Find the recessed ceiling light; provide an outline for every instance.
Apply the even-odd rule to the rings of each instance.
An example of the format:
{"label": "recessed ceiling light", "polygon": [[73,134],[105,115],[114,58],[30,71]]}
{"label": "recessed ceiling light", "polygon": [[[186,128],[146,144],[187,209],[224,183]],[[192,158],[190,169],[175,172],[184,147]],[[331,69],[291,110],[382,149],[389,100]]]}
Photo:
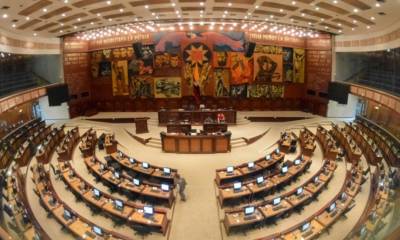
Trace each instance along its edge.
{"label": "recessed ceiling light", "polygon": [[101,15],[101,13],[97,13],[97,16],[100,17]]}
{"label": "recessed ceiling light", "polygon": [[64,0],[64,3],[68,3],[69,1],[68,0]]}
{"label": "recessed ceiling light", "polygon": [[170,4],[174,7],[177,5],[174,3]]}
{"label": "recessed ceiling light", "polygon": [[353,31],[356,29],[354,28],[350,29]]}
{"label": "recessed ceiling light", "polygon": [[371,20],[375,20],[375,17],[371,16],[373,17],[370,17]]}
{"label": "recessed ceiling light", "polygon": [[353,8],[353,12],[357,13],[359,11],[356,7],[354,10]]}
{"label": "recessed ceiling light", "polygon": [[37,34],[38,33],[33,33],[33,37],[34,35],[36,38]]}
{"label": "recessed ceiling light", "polygon": [[370,26],[365,27],[368,29],[370,29]]}
{"label": "recessed ceiling light", "polygon": [[61,33],[63,33],[63,30],[58,31]]}
{"label": "recessed ceiling light", "polygon": [[109,5],[111,5],[111,1],[109,1],[105,2]]}
{"label": "recessed ceiling light", "polygon": [[94,25],[94,22],[90,22],[91,25]]}
{"label": "recessed ceiling light", "polygon": [[65,17],[67,15],[64,13],[60,15],[63,17]]}
{"label": "recessed ceiling light", "polygon": [[254,7],[257,9],[260,7],[257,5]]}
{"label": "recessed ceiling light", "polygon": [[118,10],[121,12],[123,12],[125,10],[121,8],[121,9]]}
{"label": "recessed ceiling light", "polygon": [[81,21],[81,18],[78,18],[77,21]]}
{"label": "recessed ceiling light", "polygon": [[77,26],[74,26],[74,29],[77,29]]}
{"label": "recessed ceiling light", "polygon": [[377,2],[375,5],[376,7],[380,7],[381,6],[380,3]]}
{"label": "recessed ceiling light", "polygon": [[303,13],[300,15],[304,17],[305,15],[305,13]]}
{"label": "recessed ceiling light", "polygon": [[296,5],[296,1],[292,1],[292,5]]}
{"label": "recessed ceiling light", "polygon": [[43,8],[43,12],[47,12],[47,8]]}
{"label": "recessed ceiling light", "polygon": [[204,6],[204,2],[200,2],[200,6]]}
{"label": "recessed ceiling light", "polygon": [[16,26],[16,24],[12,24],[12,27],[15,28]]}
{"label": "recessed ceiling light", "polygon": [[321,8],[317,7],[314,9],[318,11],[318,10]]}
{"label": "recessed ceiling light", "polygon": [[229,1],[228,6],[232,6],[232,3],[230,2]]}
{"label": "recessed ceiling light", "polygon": [[336,0],[334,0],[333,3],[336,4],[339,2]]}
{"label": "recessed ceiling light", "polygon": [[112,20],[112,18],[110,18],[107,20],[111,22]]}
{"label": "recessed ceiling light", "polygon": [[147,5],[143,6],[147,9],[150,7]]}
{"label": "recessed ceiling light", "polygon": [[64,26],[64,24],[62,23],[60,23],[60,26]]}
{"label": "recessed ceiling light", "polygon": [[282,12],[285,10],[281,9],[278,11]]}
{"label": "recessed ceiling light", "polygon": [[8,18],[8,15],[7,14],[3,14],[2,17],[3,18]]}
{"label": "recessed ceiling light", "polygon": [[30,17],[28,16],[24,19],[29,20],[30,20]]}

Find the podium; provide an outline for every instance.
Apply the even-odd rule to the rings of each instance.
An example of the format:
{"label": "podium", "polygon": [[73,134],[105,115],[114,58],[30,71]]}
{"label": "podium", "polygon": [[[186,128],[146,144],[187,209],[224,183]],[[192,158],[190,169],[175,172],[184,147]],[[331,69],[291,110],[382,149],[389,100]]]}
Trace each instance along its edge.
{"label": "podium", "polygon": [[150,132],[148,130],[147,120],[150,118],[146,117],[142,117],[144,118],[135,118],[135,124],[136,130],[136,134],[146,133]]}

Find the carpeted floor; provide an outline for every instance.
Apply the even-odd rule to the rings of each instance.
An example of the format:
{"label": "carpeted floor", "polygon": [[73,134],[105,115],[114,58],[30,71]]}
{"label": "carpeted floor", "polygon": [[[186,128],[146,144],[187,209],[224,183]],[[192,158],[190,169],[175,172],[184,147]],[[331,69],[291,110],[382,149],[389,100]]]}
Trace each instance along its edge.
{"label": "carpeted floor", "polygon": [[[257,159],[274,149],[274,144],[285,129],[291,129],[298,134],[301,127],[307,126],[315,133],[317,124],[329,124],[329,120],[337,121],[341,119],[328,119],[300,112],[238,112],[238,125],[228,126],[234,137],[252,137],[258,135],[271,128],[266,135],[251,145],[234,148],[230,153],[216,154],[173,154],[163,153],[159,148],[144,146],[129,136],[125,130],[134,132],[134,123],[110,123],[90,121],[78,118],[65,122],[57,122],[56,125],[65,123],[67,127],[79,126],[81,134],[90,127],[94,128],[99,136],[102,132],[114,132],[116,137],[120,144],[118,148],[133,157],[156,165],[176,168],[188,183],[186,191],[188,198],[186,202],[181,202],[178,197],[175,206],[169,211],[168,215],[172,220],[171,228],[166,237],[156,233],[144,238],[149,239],[195,240],[252,239],[269,235],[290,227],[312,215],[337,194],[344,181],[347,167],[344,162],[340,162],[326,190],[321,193],[317,200],[305,207],[301,214],[294,213],[289,217],[279,221],[274,225],[250,231],[246,235],[238,234],[227,236],[221,223],[223,212],[217,203],[215,186],[214,181],[216,169],[247,162]],[[125,226],[115,227],[113,221],[99,214],[93,216],[88,207],[82,202],[76,202],[73,194],[65,189],[65,184],[52,176],[52,180],[58,194],[72,206],[80,214],[101,226],[118,231],[134,238],[134,231]],[[361,192],[356,198],[357,205],[347,215],[347,219],[340,219],[331,229],[331,235],[323,234],[319,239],[341,239],[350,231],[361,215],[368,198],[370,179],[364,184]],[[61,226],[52,218],[48,218],[44,209],[39,204],[38,197],[32,192],[33,184],[28,173],[27,183],[28,195],[35,215],[48,232],[53,239],[74,239],[71,235],[61,230]],[[92,118],[135,117],[150,117],[149,124],[150,133],[140,134],[142,138],[159,137],[159,132],[166,129],[157,125],[157,113],[125,113],[99,113]],[[317,146],[310,169],[307,173],[300,176],[299,180],[287,186],[283,191],[288,191],[303,183],[320,168],[323,160],[321,148]],[[73,166],[84,178],[102,191],[108,192],[108,188],[101,184],[94,181],[93,176],[88,173],[77,148],[74,153]],[[244,118],[249,115],[259,117],[299,117],[308,119],[286,122],[250,122]],[[294,159],[295,154],[289,154],[286,159]],[[96,151],[101,160],[104,152]],[[54,155],[52,161],[56,161]],[[116,194],[115,196],[126,198]],[[328,129],[330,125],[325,125]]]}

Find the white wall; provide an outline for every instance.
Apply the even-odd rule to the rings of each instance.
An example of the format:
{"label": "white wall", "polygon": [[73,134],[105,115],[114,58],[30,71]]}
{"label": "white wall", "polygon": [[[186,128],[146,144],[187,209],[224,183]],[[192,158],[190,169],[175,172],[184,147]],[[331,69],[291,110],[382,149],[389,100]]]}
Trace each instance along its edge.
{"label": "white wall", "polygon": [[350,94],[349,93],[348,99],[348,103],[346,104],[340,104],[335,101],[329,100],[327,117],[338,118],[354,118],[356,115],[356,109],[358,101],[358,97],[354,95]]}
{"label": "white wall", "polygon": [[51,83],[54,83],[63,82],[63,77],[61,72],[62,66],[61,59],[61,55],[33,55],[32,58],[32,69],[35,74],[43,78]]}
{"label": "white wall", "polygon": [[41,111],[42,119],[45,120],[49,121],[58,120],[63,120],[70,119],[69,112],[69,107],[67,103],[62,103],[62,105],[58,106],[49,106],[48,96],[44,96],[44,97],[39,98],[39,104]]}

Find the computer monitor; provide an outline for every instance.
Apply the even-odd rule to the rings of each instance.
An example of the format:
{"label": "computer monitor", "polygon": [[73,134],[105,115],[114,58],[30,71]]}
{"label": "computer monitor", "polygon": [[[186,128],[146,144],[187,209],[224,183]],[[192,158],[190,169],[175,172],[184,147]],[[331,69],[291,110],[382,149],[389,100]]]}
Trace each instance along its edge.
{"label": "computer monitor", "polygon": [[303,232],[307,231],[310,227],[310,222],[306,222],[308,223],[303,224],[301,228],[302,233]]}
{"label": "computer monitor", "polygon": [[264,182],[264,177],[263,176],[259,176],[259,178],[258,176],[256,180],[257,184],[260,184]]}
{"label": "computer monitor", "polygon": [[72,219],[72,215],[70,211],[65,209],[64,210],[64,215],[63,213],[64,218],[68,220]]}
{"label": "computer monitor", "polygon": [[249,162],[248,165],[249,170],[250,169],[254,168],[255,165],[254,162]]}
{"label": "computer monitor", "polygon": [[300,159],[303,161],[304,159],[304,155],[302,154]]}
{"label": "computer monitor", "polygon": [[240,190],[242,186],[242,183],[240,182],[236,182],[236,184],[235,182],[233,186],[234,190]]}
{"label": "computer monitor", "polygon": [[318,183],[319,181],[319,176],[316,176],[314,179],[314,183]]}
{"label": "computer monitor", "polygon": [[133,184],[137,186],[140,186],[140,180],[135,178],[133,180]]}
{"label": "computer monitor", "polygon": [[304,188],[300,187],[296,190],[296,195],[301,195],[303,193],[303,189]]}
{"label": "computer monitor", "polygon": [[99,190],[95,188],[93,190],[93,194],[96,198],[100,198],[101,194]]}
{"label": "computer monitor", "polygon": [[281,170],[281,173],[284,174],[288,172],[288,166],[283,166]]}
{"label": "computer monitor", "polygon": [[163,168],[163,173],[167,175],[171,174],[171,169],[166,167]]}
{"label": "computer monitor", "polygon": [[100,170],[104,170],[105,168],[104,164],[101,164],[100,166]]}
{"label": "computer monitor", "polygon": [[278,147],[275,151],[276,154],[280,154],[280,149]]}
{"label": "computer monitor", "polygon": [[274,199],[273,200],[273,205],[277,205],[280,204],[281,200],[281,198],[279,197]]}
{"label": "computer monitor", "polygon": [[114,172],[114,177],[118,179],[120,178],[120,173],[118,172]]}
{"label": "computer monitor", "polygon": [[131,158],[129,158],[129,162],[132,164],[136,163],[135,162],[135,159]]}
{"label": "computer monitor", "polygon": [[250,215],[254,213],[255,211],[255,207],[253,206],[247,206],[249,207],[245,207],[244,212],[245,215]]}
{"label": "computer monitor", "polygon": [[271,155],[269,154],[268,155],[267,154],[265,158],[268,162],[271,158]]}
{"label": "computer monitor", "polygon": [[103,232],[101,228],[96,226],[93,226],[92,231],[96,234],[100,236],[104,235],[103,234]]}
{"label": "computer monitor", "polygon": [[336,203],[335,202],[333,203],[329,206],[328,212],[333,212],[336,208]]}
{"label": "computer monitor", "polygon": [[122,159],[123,155],[123,154],[120,150],[118,153],[119,157],[121,157]]}
{"label": "computer monitor", "polygon": [[347,195],[346,192],[343,192],[341,195],[341,200],[344,201],[347,199]]}
{"label": "computer monitor", "polygon": [[115,204],[116,208],[121,209],[123,209],[124,205],[122,201],[120,200],[115,200]]}
{"label": "computer monitor", "polygon": [[143,161],[142,166],[144,169],[148,169],[149,167],[149,163],[145,162],[144,163]]}
{"label": "computer monitor", "polygon": [[161,184],[161,188],[163,191],[167,191],[166,192],[170,190],[170,188],[168,184]]}
{"label": "computer monitor", "polygon": [[151,206],[144,206],[143,211],[144,211],[144,215],[147,216],[152,216],[154,213],[154,208]]}
{"label": "computer monitor", "polygon": [[362,236],[362,237],[366,235],[367,231],[366,226],[363,226],[360,231],[360,236]]}
{"label": "computer monitor", "polygon": [[294,162],[294,165],[297,165],[295,166],[300,165],[301,161],[300,159],[296,159]]}
{"label": "computer monitor", "polygon": [[233,166],[229,166],[226,168],[226,172],[229,173],[233,173],[234,169]]}

